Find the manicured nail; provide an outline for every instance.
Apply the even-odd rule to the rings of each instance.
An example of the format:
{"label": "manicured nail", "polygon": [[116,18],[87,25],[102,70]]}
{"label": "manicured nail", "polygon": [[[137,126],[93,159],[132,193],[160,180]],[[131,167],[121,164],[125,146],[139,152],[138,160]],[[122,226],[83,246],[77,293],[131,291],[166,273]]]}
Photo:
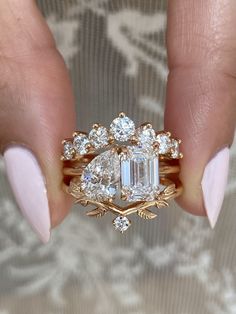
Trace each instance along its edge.
{"label": "manicured nail", "polygon": [[17,203],[23,214],[39,237],[43,243],[48,243],[50,236],[50,215],[46,189],[45,185],[45,181],[38,163],[35,157],[31,151],[24,147],[19,145],[14,145],[7,148],[4,153],[4,159],[8,178]]}
{"label": "manicured nail", "polygon": [[207,214],[211,227],[214,228],[218,218],[223,202],[228,175],[229,165],[229,148],[224,148],[215,155],[209,162],[206,166],[204,172],[201,184],[202,184],[203,195],[204,203]]}

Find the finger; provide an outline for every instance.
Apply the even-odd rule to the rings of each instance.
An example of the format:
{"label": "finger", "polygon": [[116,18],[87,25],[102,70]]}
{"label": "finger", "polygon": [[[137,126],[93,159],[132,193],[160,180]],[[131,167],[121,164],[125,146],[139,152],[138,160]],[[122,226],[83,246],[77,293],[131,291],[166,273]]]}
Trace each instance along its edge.
{"label": "finger", "polygon": [[165,114],[165,128],[183,140],[182,149],[184,157],[181,163],[181,178],[184,188],[184,193],[178,200],[181,206],[191,213],[198,215],[207,215],[213,228],[215,224],[223,201],[224,192],[227,179],[229,156],[229,147],[232,143],[235,126],[236,114],[236,39],[235,35],[236,21],[236,2],[232,0],[202,0],[198,1],[190,0],[173,0],[169,2],[167,39],[169,67],[170,71],[168,79],[166,107]]}
{"label": "finger", "polygon": [[0,143],[6,166],[7,174],[18,204],[24,215],[44,242],[49,240],[51,227],[57,225],[67,214],[71,204],[71,200],[61,189],[62,176],[61,171],[62,165],[60,159],[62,139],[70,136],[75,128],[75,119],[74,102],[70,80],[63,60],[57,51],[51,33],[33,1],[21,1],[11,0],[0,4],[0,82]]}

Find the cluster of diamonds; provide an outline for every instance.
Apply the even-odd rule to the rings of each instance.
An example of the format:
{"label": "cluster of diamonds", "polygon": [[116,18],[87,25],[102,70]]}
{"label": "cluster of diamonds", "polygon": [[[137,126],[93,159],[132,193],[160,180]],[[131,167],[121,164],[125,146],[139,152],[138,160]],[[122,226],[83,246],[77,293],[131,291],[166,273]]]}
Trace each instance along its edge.
{"label": "cluster of diamonds", "polygon": [[[151,124],[147,123],[135,128],[134,122],[128,117],[124,113],[120,113],[118,117],[113,120],[109,129],[99,124],[94,125],[89,133],[75,132],[72,139],[63,141],[64,151],[62,158],[64,160],[73,160],[87,154],[103,149],[106,150],[97,155],[83,170],[80,180],[80,190],[88,199],[100,202],[112,202],[119,194],[122,200],[130,202],[149,201],[155,200],[160,192],[161,187],[159,177],[159,156],[164,156],[173,159],[177,159],[182,158],[179,148],[180,140],[171,137],[170,132],[155,132]],[[128,229],[130,222],[128,218],[124,216],[117,216],[113,222],[116,229],[122,232]],[[116,142],[122,145],[114,145]]]}
{"label": "cluster of diamonds", "polygon": [[88,134],[86,133],[78,132],[74,132],[72,140],[64,140],[63,143],[64,146],[62,159],[65,160],[72,160],[78,157],[92,152],[98,149],[104,148],[109,145],[113,143],[113,139],[110,135],[109,131],[103,126],[98,124],[94,124],[91,130]]}
{"label": "cluster of diamonds", "polygon": [[160,155],[164,155],[170,158],[177,159],[183,157],[179,150],[180,140],[172,138],[170,133],[163,131],[156,133],[151,124],[148,123],[140,126],[136,129],[133,121],[123,113],[120,113],[118,117],[113,120],[109,129],[99,124],[94,124],[89,134],[81,132],[75,132],[72,139],[66,140],[63,141],[63,151],[62,160],[72,160],[78,158],[78,157],[95,151],[99,149],[103,149],[114,143],[115,141],[120,142],[126,142],[130,141],[132,144],[139,145],[143,147],[147,147],[154,146]]}

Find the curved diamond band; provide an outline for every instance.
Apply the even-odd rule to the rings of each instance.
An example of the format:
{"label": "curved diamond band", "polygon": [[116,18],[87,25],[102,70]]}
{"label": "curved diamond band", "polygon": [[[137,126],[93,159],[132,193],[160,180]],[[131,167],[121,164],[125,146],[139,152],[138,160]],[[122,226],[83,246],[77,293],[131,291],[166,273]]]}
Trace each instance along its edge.
{"label": "curved diamond band", "polygon": [[134,213],[145,219],[151,219],[158,216],[149,209],[154,206],[158,208],[168,206],[167,200],[179,196],[182,191],[182,185],[178,177],[180,169],[179,161],[183,156],[179,150],[180,140],[172,137],[170,133],[165,131],[155,132],[150,123],[146,123],[135,129],[135,123],[122,112],[111,124],[109,129],[99,124],[94,124],[90,133],[75,132],[72,139],[63,140],[63,152],[62,159],[64,163],[63,172],[64,178],[63,189],[74,197],[76,201],[84,206],[91,205],[96,207],[86,214],[90,216],[100,217],[110,211],[117,216],[113,221],[114,227],[123,233],[130,225],[130,221],[127,216]]}

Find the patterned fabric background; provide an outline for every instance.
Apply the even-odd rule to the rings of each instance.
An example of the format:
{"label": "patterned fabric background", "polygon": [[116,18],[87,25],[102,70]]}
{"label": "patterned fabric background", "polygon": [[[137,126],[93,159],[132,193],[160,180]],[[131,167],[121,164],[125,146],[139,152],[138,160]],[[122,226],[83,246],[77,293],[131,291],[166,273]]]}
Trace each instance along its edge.
{"label": "patterned fabric background", "polygon": [[[45,246],[41,244],[21,216],[16,206],[5,177],[3,162],[0,159],[0,314],[59,314],[86,313],[107,314],[236,314],[236,248],[235,197],[236,185],[236,142],[231,149],[231,174],[224,206],[216,227],[212,232],[206,219],[189,215],[172,203],[171,208],[160,210],[159,219],[147,222],[134,218],[134,227],[124,235],[114,231],[108,216],[98,221],[85,217],[79,208],[74,208],[71,214],[62,225],[53,232],[51,242]],[[158,129],[162,129],[166,79],[167,75],[165,40],[166,14],[166,1],[146,0],[63,0],[40,0],[38,3],[55,37],[59,49],[63,55],[70,71],[77,102],[78,128],[88,130],[92,122],[99,121],[106,125],[122,110],[138,122],[149,121]]]}

